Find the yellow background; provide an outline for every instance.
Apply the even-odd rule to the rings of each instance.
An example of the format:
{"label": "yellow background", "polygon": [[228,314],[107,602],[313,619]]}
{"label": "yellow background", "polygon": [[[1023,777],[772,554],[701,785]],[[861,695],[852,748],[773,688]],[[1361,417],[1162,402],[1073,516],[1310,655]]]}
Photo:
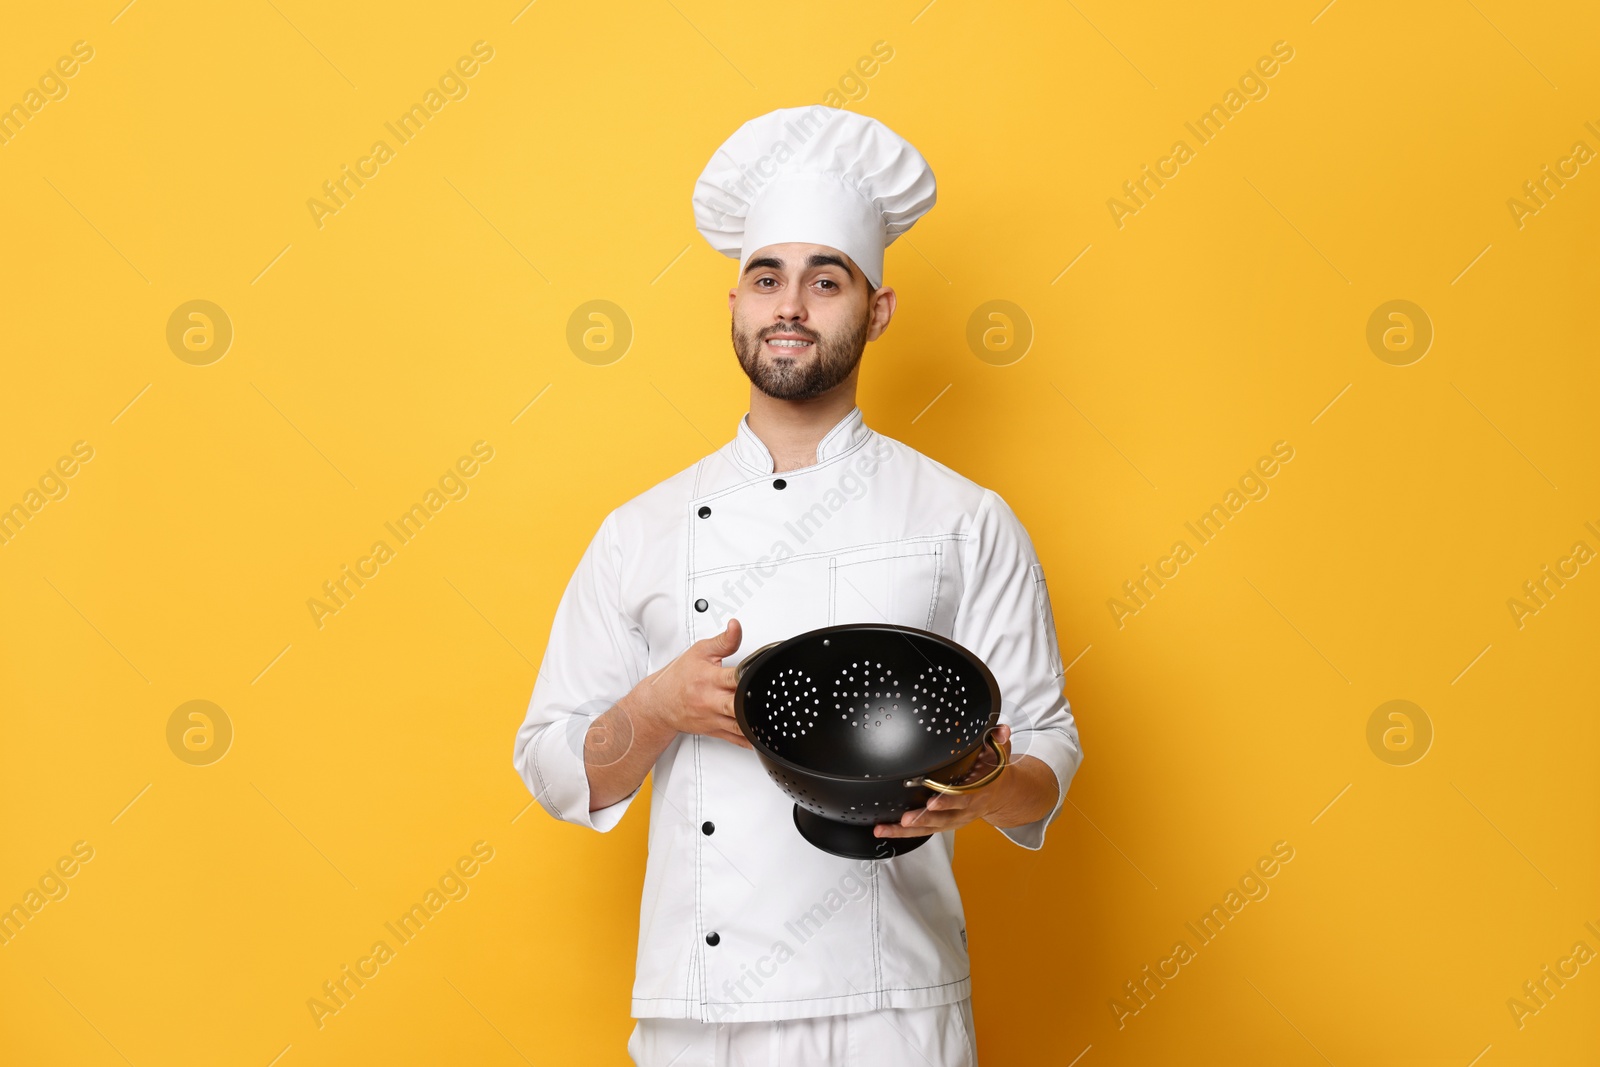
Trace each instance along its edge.
{"label": "yellow background", "polygon": [[[1026,853],[983,826],[958,839],[985,1064],[1580,1064],[1600,1059],[1600,965],[1588,964],[1519,1029],[1506,1003],[1600,924],[1595,704],[1600,575],[1592,562],[1519,628],[1506,602],[1580,540],[1600,551],[1594,420],[1600,163],[1591,162],[1520,228],[1506,202],[1600,126],[1591,5],[1510,3],[1157,5],[904,2],[768,7],[688,1],[380,4],[103,2],[13,7],[0,34],[0,105],[20,100],[78,39],[95,54],[1,151],[0,506],[19,502],[78,440],[95,454],[0,552],[4,718],[2,904],[19,901],[78,840],[95,854],[0,952],[0,1060],[31,1064],[624,1063],[647,809],[599,837],[533,809],[509,761],[558,595],[604,512],[727,441],[748,397],[726,337],[732,266],[694,232],[689,191],[713,149],[748,117],[839,91],[915,143],[937,171],[940,203],[886,258],[899,315],[865,357],[860,398],[868,422],[1002,493],[1029,527],[1047,571],[1086,760],[1042,853]],[[305,606],[480,439],[495,449],[469,486],[320,630]],[[469,887],[319,1030],[306,1005],[479,840],[495,849]],[[1107,604],[1280,439],[1295,458],[1137,614],[1118,626]],[[494,59],[320,229],[306,205],[480,39]],[[1296,851],[1256,900],[1120,1028],[1110,1004],[1280,840]],[[1420,362],[1394,367],[1367,346],[1368,316],[1395,298],[1421,306],[1436,334]],[[235,329],[223,359],[191,366],[167,347],[168,317],[195,298],[217,303]],[[568,315],[595,298],[624,308],[635,335],[623,358],[596,366],[567,347]],[[221,761],[193,767],[167,746],[168,718],[191,699],[223,708],[235,735]],[[1435,736],[1421,761],[1392,766],[1367,745],[1368,718],[1395,698],[1423,708]],[[1026,357],[998,367],[968,348],[968,318],[990,299],[1018,304],[1034,331]],[[1295,53],[1209,145],[1184,130],[1280,40]],[[1182,137],[1196,155],[1120,229],[1106,203]],[[847,77],[881,40],[894,54],[868,77]]]}

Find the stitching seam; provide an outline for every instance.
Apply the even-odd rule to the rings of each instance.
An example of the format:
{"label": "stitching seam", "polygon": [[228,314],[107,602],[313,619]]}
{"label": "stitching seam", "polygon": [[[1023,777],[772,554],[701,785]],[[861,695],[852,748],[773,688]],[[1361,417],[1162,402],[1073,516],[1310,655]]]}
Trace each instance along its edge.
{"label": "stitching seam", "polygon": [[1046,644],[1047,657],[1055,679],[1064,678],[1064,666],[1055,632],[1053,616],[1049,606],[1048,593],[1042,563],[1034,563],[1031,567],[1034,577],[1034,587],[1036,611],[1042,630],[1042,637]]}
{"label": "stitching seam", "polygon": [[[880,548],[907,545],[935,543],[950,540],[965,541],[968,537],[966,533],[952,532],[918,536],[874,542],[841,549],[820,550],[808,553],[792,555],[763,564],[757,561],[727,565],[698,571],[691,571],[691,577],[703,578],[727,572],[780,567],[790,563],[830,556],[836,557]],[[929,551],[913,552],[882,556],[865,556],[861,559],[848,559],[847,563],[873,562],[877,560],[907,555],[929,555]]]}
{"label": "stitching seam", "polygon": [[535,741],[532,746],[532,753],[535,776],[539,783],[540,793],[549,803],[557,818],[565,821],[565,817],[559,804],[552,797],[547,783],[543,775],[539,755],[539,749],[547,729]]}
{"label": "stitching seam", "polygon": [[[697,939],[691,961],[692,967],[695,959],[699,959],[700,996],[703,1022],[707,997],[708,980],[704,963],[705,942],[703,912],[704,908],[703,887],[703,835],[696,834],[694,838],[696,842],[696,873],[695,918]],[[700,735],[694,735],[695,798],[695,811],[697,816],[703,813],[702,778]]]}
{"label": "stitching seam", "polygon": [[833,625],[835,621],[836,605],[837,559],[830,559],[828,575],[828,604],[827,625]]}
{"label": "stitching seam", "polygon": [[791,472],[757,471],[740,456],[737,449],[733,449],[733,460],[735,466],[754,473],[754,477],[745,482],[718,493],[730,492],[753,483],[774,478],[808,473],[826,468],[852,455],[872,440],[877,431],[871,431],[863,434],[860,440],[846,451],[811,466]]}
{"label": "stitching seam", "polygon": [[[885,993],[916,992],[953,987],[970,981],[970,974],[962,978],[948,982],[912,987],[891,987],[876,991],[864,991],[820,997],[778,998],[762,1000],[735,1000],[731,1001],[715,1000],[705,1001],[709,1005],[728,1005],[777,1004],[824,1000],[835,1000],[866,996],[870,997],[875,992]],[[674,998],[647,998],[651,1002],[659,1000],[674,1003],[679,1002]]]}

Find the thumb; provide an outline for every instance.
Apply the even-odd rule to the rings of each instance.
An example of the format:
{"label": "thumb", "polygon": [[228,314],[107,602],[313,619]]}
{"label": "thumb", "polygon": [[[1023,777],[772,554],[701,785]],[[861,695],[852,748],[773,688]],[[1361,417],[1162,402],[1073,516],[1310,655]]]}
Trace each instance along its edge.
{"label": "thumb", "polygon": [[737,619],[730,619],[727,627],[724,632],[708,639],[707,654],[719,659],[733,654],[739,647],[742,641],[742,628]]}

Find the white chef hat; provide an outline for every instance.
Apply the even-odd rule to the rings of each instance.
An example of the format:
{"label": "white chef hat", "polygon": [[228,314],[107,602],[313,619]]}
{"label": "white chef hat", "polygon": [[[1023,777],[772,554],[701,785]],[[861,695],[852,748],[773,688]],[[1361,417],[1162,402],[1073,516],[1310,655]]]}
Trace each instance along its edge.
{"label": "white chef hat", "polygon": [[755,250],[777,243],[800,242],[825,245],[843,251],[859,266],[874,289],[882,283],[884,249],[935,205],[936,185],[932,170],[917,149],[878,120],[841,109],[818,105],[779,109],[746,122],[717,150],[695,184],[693,205],[697,229],[719,253],[738,258],[741,272]]}

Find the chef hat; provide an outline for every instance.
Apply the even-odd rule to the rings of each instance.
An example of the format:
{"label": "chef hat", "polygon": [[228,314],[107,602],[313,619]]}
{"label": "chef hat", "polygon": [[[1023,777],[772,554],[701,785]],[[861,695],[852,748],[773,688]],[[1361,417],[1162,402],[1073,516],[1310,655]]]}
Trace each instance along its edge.
{"label": "chef hat", "polygon": [[741,272],[755,250],[778,243],[801,242],[830,246],[847,254],[866,275],[873,288],[881,286],[884,249],[935,205],[936,183],[929,165],[912,145],[874,118],[818,104],[776,110],[746,122],[717,150],[695,184],[693,205],[697,229],[719,253],[738,258]]}

